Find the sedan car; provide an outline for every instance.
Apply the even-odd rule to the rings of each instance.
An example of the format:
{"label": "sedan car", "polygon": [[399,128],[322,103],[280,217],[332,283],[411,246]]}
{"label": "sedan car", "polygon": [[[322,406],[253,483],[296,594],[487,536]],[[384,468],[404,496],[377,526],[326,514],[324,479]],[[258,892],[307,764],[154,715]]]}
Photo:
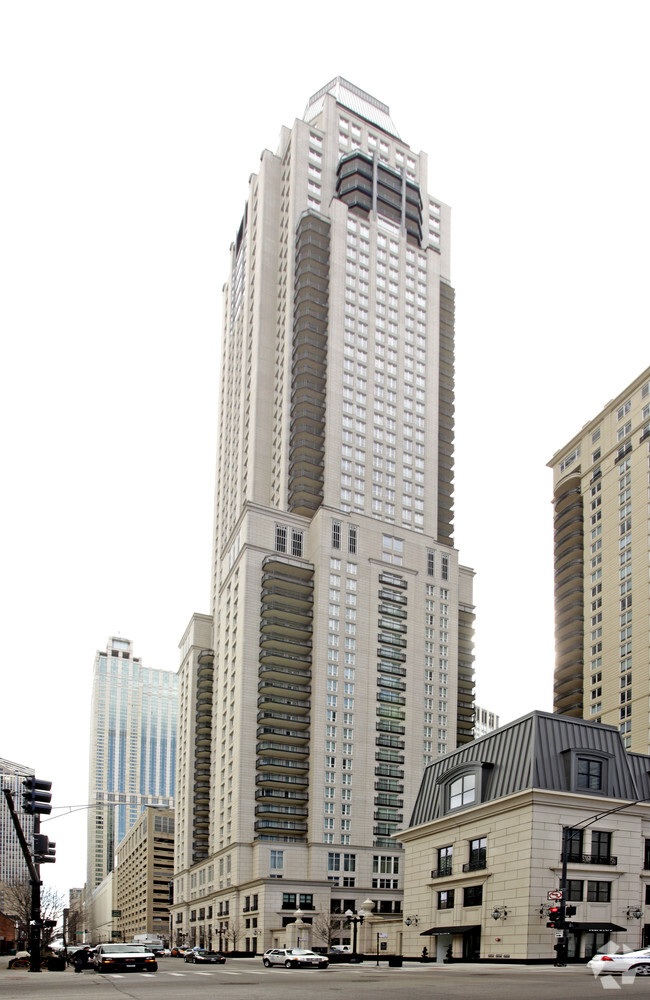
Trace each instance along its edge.
{"label": "sedan car", "polygon": [[155,956],[148,947],[144,945],[123,943],[124,944],[103,944],[98,946],[92,958],[92,963],[95,970],[100,973],[120,971],[156,972],[158,967]]}
{"label": "sedan car", "polygon": [[216,951],[212,951],[207,949],[196,948],[185,952],[184,961],[190,963],[200,963],[223,964],[226,962],[226,958],[220,953]]}
{"label": "sedan car", "polygon": [[296,948],[288,949],[272,949],[265,952],[263,956],[263,963],[266,968],[275,965],[280,965],[286,968],[306,967],[327,968],[329,961],[327,957],[316,953],[310,950]]}
{"label": "sedan car", "polygon": [[633,975],[644,976],[650,976],[650,947],[636,951],[613,952],[602,954],[597,952],[586,965],[597,975],[609,975],[629,972]]}

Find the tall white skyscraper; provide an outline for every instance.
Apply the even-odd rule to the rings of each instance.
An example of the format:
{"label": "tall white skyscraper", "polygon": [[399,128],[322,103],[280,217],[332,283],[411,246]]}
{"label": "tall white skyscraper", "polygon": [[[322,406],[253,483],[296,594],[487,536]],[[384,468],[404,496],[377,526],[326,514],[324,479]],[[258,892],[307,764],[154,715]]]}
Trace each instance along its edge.
{"label": "tall white skyscraper", "polygon": [[[415,152],[400,138],[387,106],[338,77],[311,98],[302,119],[282,130],[277,153],[264,150],[231,251],[231,274],[225,287],[212,585],[213,651],[200,650],[206,616],[194,616],[182,645],[180,750],[174,918],[175,938],[259,950],[281,942],[298,906],[307,927],[301,939],[318,945],[331,915],[373,899],[379,912],[400,913],[402,893],[401,846],[393,837],[409,817],[425,764],[473,736],[472,570],[460,565],[453,541],[454,294],[449,281],[449,208],[428,193],[427,154]],[[334,940],[351,937],[344,921],[334,928]]]}
{"label": "tall white skyscraper", "polygon": [[105,651],[97,651],[94,665],[91,710],[89,782],[88,802],[95,805],[88,810],[87,891],[92,892],[114,866],[116,846],[147,806],[155,804],[173,807],[176,769],[178,678],[174,672],[144,667],[138,657],[133,657],[133,641],[118,637],[110,637]]}

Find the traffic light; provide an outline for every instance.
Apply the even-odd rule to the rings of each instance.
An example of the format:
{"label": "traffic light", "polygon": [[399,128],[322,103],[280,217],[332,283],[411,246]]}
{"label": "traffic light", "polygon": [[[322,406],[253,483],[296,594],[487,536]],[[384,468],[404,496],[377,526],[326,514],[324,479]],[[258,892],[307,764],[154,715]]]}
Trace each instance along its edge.
{"label": "traffic light", "polygon": [[551,928],[555,928],[559,926],[561,918],[561,906],[550,906],[548,909],[548,918],[547,927]]}
{"label": "traffic light", "polygon": [[574,906],[569,906],[568,904],[565,908],[565,915],[566,917],[570,917],[575,915],[578,909]]}
{"label": "traffic light", "polygon": [[46,835],[40,834],[34,834],[34,860],[36,864],[49,863],[55,863],[56,844],[50,841]]}
{"label": "traffic light", "polygon": [[50,814],[52,809],[51,802],[51,792],[52,782],[37,779],[33,776],[29,776],[24,779],[22,783],[25,790],[23,793],[23,810],[29,814]]}

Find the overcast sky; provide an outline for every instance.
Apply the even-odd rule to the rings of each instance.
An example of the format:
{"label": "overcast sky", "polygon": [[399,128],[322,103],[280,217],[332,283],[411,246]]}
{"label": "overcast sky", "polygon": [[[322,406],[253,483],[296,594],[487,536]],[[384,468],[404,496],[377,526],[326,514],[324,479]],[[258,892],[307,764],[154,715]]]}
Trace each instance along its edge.
{"label": "overcast sky", "polygon": [[[179,640],[192,611],[208,611],[221,299],[230,249],[262,148],[276,150],[280,128],[301,117],[310,95],[339,73],[386,103],[404,141],[429,154],[429,192],[452,206],[452,279],[457,291],[456,541],[462,562],[475,568],[477,700],[508,721],[535,708],[552,709],[553,638],[551,456],[647,366],[650,197],[648,142],[648,5],[644,2],[438,2],[331,7],[298,3],[112,2],[8,2],[0,6],[0,311],[2,350],[1,604],[3,627],[1,756],[35,767],[38,775],[53,780],[56,805],[86,804],[91,664],[111,633],[129,637],[146,666],[177,669]],[[85,875],[85,813],[51,822],[60,861],[45,874],[58,887],[82,886]]]}

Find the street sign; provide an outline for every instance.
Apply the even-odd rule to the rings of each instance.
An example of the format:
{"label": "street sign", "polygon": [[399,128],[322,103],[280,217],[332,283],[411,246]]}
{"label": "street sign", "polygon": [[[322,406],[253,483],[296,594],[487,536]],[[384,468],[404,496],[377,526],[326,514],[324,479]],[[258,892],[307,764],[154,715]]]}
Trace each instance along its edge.
{"label": "street sign", "polygon": [[565,931],[563,930],[556,930],[554,936],[556,938],[563,938],[565,935]]}
{"label": "street sign", "polygon": [[547,892],[547,900],[561,900],[563,896],[563,892],[560,888],[556,890],[551,890]]}

